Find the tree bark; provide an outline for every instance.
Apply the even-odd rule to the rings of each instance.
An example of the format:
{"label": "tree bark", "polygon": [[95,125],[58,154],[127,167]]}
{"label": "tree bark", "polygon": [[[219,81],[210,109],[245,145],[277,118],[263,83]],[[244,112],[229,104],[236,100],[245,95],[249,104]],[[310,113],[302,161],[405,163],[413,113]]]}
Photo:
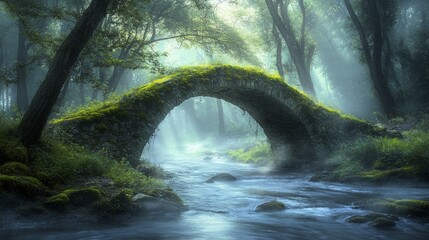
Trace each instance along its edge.
{"label": "tree bark", "polygon": [[89,6],[59,48],[56,53],[52,63],[44,80],[38,89],[30,105],[28,110],[23,117],[19,125],[19,129],[21,134],[21,141],[25,146],[29,146],[38,142],[40,138],[49,116],[57,100],[63,86],[66,81],[73,66],[77,60],[82,50],[93,34],[101,20],[106,16],[108,5],[114,0],[92,0]]}
{"label": "tree bark", "polygon": [[[106,81],[106,69],[102,67],[99,67],[99,79],[101,84],[104,84]],[[95,88],[93,91],[91,99],[94,100],[96,100],[98,96],[98,94],[100,90],[99,88]]]}
{"label": "tree bark", "polygon": [[16,82],[17,90],[16,98],[17,106],[19,111],[24,112],[28,109],[28,98],[27,81],[26,83],[27,75],[27,71],[26,67],[28,56],[26,45],[26,38],[24,29],[24,25],[22,21],[18,20],[19,37],[18,41],[17,60],[16,72],[17,74]]}
{"label": "tree bark", "polygon": [[274,23],[281,35],[285,41],[289,51],[291,57],[294,64],[296,68],[299,79],[302,86],[303,90],[313,97],[316,97],[315,91],[309,69],[306,66],[305,56],[304,52],[296,38],[291,25],[289,19],[287,15],[287,9],[285,9],[284,4],[280,1],[280,6],[282,17],[278,14],[278,8],[274,4],[272,0],[265,0],[266,4],[271,15]]}
{"label": "tree bark", "polygon": [[381,62],[382,54],[382,42],[380,20],[376,0],[367,0],[368,4],[368,11],[373,30],[373,41],[374,43],[372,55],[364,29],[357,16],[349,0],[344,0],[344,2],[350,17],[355,27],[358,32],[364,55],[368,66],[375,91],[381,104],[383,110],[388,118],[396,117],[396,109],[394,100],[384,75]]}
{"label": "tree bark", "polygon": [[223,108],[222,101],[221,99],[217,99],[218,116],[219,128],[219,137],[221,137],[225,136],[225,126],[224,113]]}
{"label": "tree bark", "polygon": [[374,73],[375,77],[374,84],[375,88],[378,93],[382,106],[388,118],[392,118],[396,116],[396,108],[394,99],[389,87],[383,71],[382,62],[383,43],[381,27],[379,11],[378,10],[377,1],[371,0],[367,0],[370,19],[372,24],[373,34],[373,55]]}

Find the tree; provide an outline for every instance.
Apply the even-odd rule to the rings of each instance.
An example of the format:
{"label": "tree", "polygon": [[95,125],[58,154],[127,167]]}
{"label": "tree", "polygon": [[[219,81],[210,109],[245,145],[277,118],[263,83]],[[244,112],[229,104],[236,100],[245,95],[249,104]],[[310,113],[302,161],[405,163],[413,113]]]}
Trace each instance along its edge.
{"label": "tree", "polygon": [[92,0],[89,6],[56,52],[54,59],[44,80],[38,89],[28,109],[19,124],[19,128],[21,135],[21,140],[24,145],[29,146],[38,142],[40,138],[49,116],[55,104],[63,86],[67,79],[72,67],[75,63],[84,47],[96,29],[101,20],[106,16],[108,7],[114,0]]}
{"label": "tree", "polygon": [[225,127],[224,112],[223,108],[222,101],[221,99],[216,99],[217,101],[218,117],[219,137],[224,137],[225,135]]}
{"label": "tree", "polygon": [[314,45],[311,45],[306,49],[305,30],[307,16],[303,0],[298,0],[302,16],[301,33],[301,39],[298,41],[289,16],[288,10],[289,0],[285,4],[283,0],[277,1],[275,5],[272,0],[265,0],[267,6],[275,26],[286,43],[291,58],[295,66],[301,85],[305,92],[316,98],[316,96],[310,72],[310,67],[314,52]]}
{"label": "tree", "polygon": [[376,0],[366,0],[366,10],[368,11],[369,19],[371,23],[372,31],[372,40],[373,44],[372,49],[372,55],[368,37],[363,26],[352,6],[349,0],[344,0],[345,5],[355,28],[359,35],[359,37],[366,63],[368,66],[374,88],[379,99],[383,110],[388,118],[392,118],[396,116],[396,107],[394,99],[389,87],[388,82],[383,71],[382,60],[383,42],[378,4]]}

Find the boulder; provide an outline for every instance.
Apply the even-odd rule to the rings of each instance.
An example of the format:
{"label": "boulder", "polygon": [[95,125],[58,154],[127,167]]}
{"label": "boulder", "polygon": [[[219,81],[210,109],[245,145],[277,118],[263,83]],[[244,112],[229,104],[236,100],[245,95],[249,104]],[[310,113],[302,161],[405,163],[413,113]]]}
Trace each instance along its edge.
{"label": "boulder", "polygon": [[269,201],[271,202],[266,202],[259,205],[255,208],[255,211],[258,212],[264,212],[277,211],[281,211],[286,209],[286,207],[284,203],[277,201]]}
{"label": "boulder", "polygon": [[236,181],[237,179],[236,177],[230,174],[226,173],[220,173],[222,174],[218,174],[212,177],[205,182],[210,183],[212,183],[216,181]]}

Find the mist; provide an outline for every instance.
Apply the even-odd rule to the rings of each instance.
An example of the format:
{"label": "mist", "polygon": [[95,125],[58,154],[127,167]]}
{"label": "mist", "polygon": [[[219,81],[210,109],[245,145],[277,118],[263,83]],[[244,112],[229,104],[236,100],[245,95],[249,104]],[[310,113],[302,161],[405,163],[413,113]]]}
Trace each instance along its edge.
{"label": "mist", "polygon": [[209,239],[370,239],[374,238],[427,239],[429,212],[429,92],[429,0],[75,0],[0,0],[0,216],[0,239]]}

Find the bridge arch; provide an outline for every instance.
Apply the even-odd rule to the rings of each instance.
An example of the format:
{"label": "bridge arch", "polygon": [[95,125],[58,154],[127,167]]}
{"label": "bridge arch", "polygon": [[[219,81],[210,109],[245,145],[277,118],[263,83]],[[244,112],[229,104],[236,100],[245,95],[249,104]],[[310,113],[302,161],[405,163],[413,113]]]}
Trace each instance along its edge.
{"label": "bridge arch", "polygon": [[261,126],[269,141],[279,165],[288,166],[301,165],[324,157],[342,141],[354,136],[372,131],[372,127],[364,122],[350,117],[344,116],[313,101],[303,93],[283,82],[279,77],[268,75],[259,69],[228,66],[204,66],[184,68],[151,83],[132,90],[120,98],[111,100],[88,107],[53,121],[54,124],[59,124],[72,135],[74,140],[93,149],[106,148],[115,158],[127,158],[134,166],[138,164],[142,150],[158,126],[171,110],[189,98],[201,96],[213,97],[223,99],[247,111]]}

